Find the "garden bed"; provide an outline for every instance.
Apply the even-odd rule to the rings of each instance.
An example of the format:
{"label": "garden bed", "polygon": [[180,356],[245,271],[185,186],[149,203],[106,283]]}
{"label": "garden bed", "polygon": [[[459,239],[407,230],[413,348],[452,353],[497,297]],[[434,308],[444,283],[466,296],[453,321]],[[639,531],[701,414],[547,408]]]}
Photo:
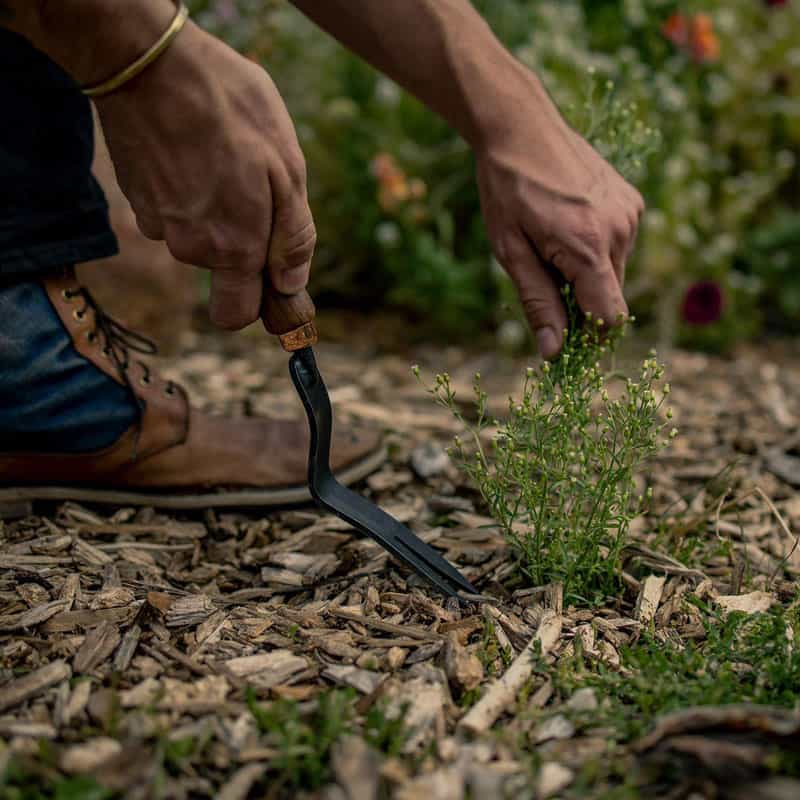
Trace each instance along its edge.
{"label": "garden bed", "polygon": [[[189,517],[133,508],[86,508],[69,503],[0,522],[0,667],[0,757],[6,770],[0,798],[209,797],[223,798],[318,796],[327,798],[596,797],[794,798],[800,795],[800,715],[795,711],[800,662],[797,650],[800,507],[800,363],[790,357],[797,344],[744,350],[730,361],[677,351],[666,358],[679,437],[646,471],[654,499],[649,516],[636,520],[624,559],[621,591],[596,607],[568,605],[558,585],[531,587],[519,583],[512,552],[473,490],[444,454],[459,425],[425,395],[409,370],[412,363],[450,374],[455,388],[468,396],[476,370],[500,414],[508,394],[518,392],[526,364],[489,355],[429,347],[401,356],[322,345],[317,358],[331,390],[338,424],[357,417],[389,429],[390,462],[361,488],[458,565],[485,596],[471,603],[444,602],[370,541],[353,534],[344,523],[309,506],[263,515],[214,512]],[[193,336],[167,370],[202,404],[230,413],[299,414],[282,355],[255,333],[224,340]]]}

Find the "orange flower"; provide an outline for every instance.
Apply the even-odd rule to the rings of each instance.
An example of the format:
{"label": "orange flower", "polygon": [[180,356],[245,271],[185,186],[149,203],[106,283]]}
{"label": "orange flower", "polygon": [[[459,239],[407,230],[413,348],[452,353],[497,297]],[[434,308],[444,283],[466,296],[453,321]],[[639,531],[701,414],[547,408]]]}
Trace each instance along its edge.
{"label": "orange flower", "polygon": [[401,173],[398,175],[394,175],[387,180],[380,182],[378,197],[379,203],[383,210],[390,211],[395,209],[409,198],[410,194],[408,183],[404,175]]}
{"label": "orange flower", "polygon": [[684,47],[688,44],[689,38],[689,25],[687,19],[683,14],[676,12],[669,17],[662,27],[662,31],[665,37],[674,44],[679,47]]}
{"label": "orange flower", "polygon": [[424,183],[416,179],[409,181],[405,173],[398,165],[394,157],[387,153],[381,153],[375,156],[371,164],[371,170],[378,183],[378,201],[382,209],[386,211],[393,211],[412,197],[416,197],[420,192],[420,183],[424,188]]}
{"label": "orange flower", "polygon": [[662,27],[662,34],[677,47],[689,53],[694,61],[698,63],[706,63],[718,60],[720,53],[720,43],[714,28],[711,16],[704,13],[699,13],[689,17],[683,14],[676,12],[669,17]]}
{"label": "orange flower", "polygon": [[692,56],[697,63],[705,63],[718,60],[720,55],[720,43],[713,27],[713,21],[709,15],[699,13],[694,16],[691,27],[690,46]]}
{"label": "orange flower", "polygon": [[374,157],[371,166],[371,170],[374,176],[380,181],[387,179],[396,174],[400,171],[393,156],[387,153],[380,153]]}

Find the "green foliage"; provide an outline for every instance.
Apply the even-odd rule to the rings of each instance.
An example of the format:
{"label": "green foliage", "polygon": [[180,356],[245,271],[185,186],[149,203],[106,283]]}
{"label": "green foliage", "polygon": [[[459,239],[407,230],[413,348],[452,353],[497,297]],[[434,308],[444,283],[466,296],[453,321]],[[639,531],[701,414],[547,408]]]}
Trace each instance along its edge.
{"label": "green foliage", "polygon": [[[476,654],[482,665],[486,674],[490,677],[494,677],[512,662],[512,655],[508,647],[501,647],[495,633],[495,624],[490,620],[484,620],[481,644]],[[500,664],[500,670],[497,669]]]}
{"label": "green foliage", "polygon": [[794,708],[797,703],[797,686],[800,679],[800,653],[798,647],[800,616],[796,607],[788,611],[778,607],[762,614],[731,613],[727,618],[696,601],[703,616],[705,638],[700,642],[677,642],[670,638],[645,634],[636,645],[622,650],[621,656],[626,672],[610,669],[597,661],[585,666],[579,653],[573,662],[565,661],[554,668],[553,676],[558,690],[565,695],[583,686],[596,687],[599,695],[608,699],[600,714],[586,723],[611,727],[619,741],[627,741],[645,733],[658,715],[693,706],[753,703]]}
{"label": "green foliage", "polygon": [[396,757],[400,755],[404,746],[410,737],[411,732],[406,726],[405,718],[409,705],[405,704],[397,715],[390,713],[386,701],[380,701],[371,706],[366,715],[363,728],[363,737],[372,747],[390,757]]}
{"label": "green foliage", "polygon": [[749,236],[741,253],[740,268],[749,272],[757,282],[757,287],[761,296],[766,300],[765,307],[771,311],[768,318],[772,322],[786,321],[793,331],[800,331],[800,248],[800,214],[783,210],[772,222],[766,223]]}
{"label": "green foliage", "polygon": [[91,776],[78,776],[66,778],[34,764],[25,763],[12,758],[0,777],[0,800],[111,800],[117,793],[103,787]]}
{"label": "green foliage", "polygon": [[[668,386],[658,393],[656,386],[664,370],[653,357],[644,361],[637,382],[602,370],[601,359],[614,349],[625,327],[606,332],[602,319],[579,324],[572,292],[566,286],[564,294],[571,320],[562,353],[555,361],[528,370],[521,398],[509,400],[507,420],[495,420],[488,412],[488,398],[477,374],[474,385],[476,422],[468,422],[459,409],[448,375],[438,375],[431,393],[439,404],[451,411],[470,433],[468,444],[457,436],[452,453],[457,463],[476,484],[491,513],[517,552],[524,577],[533,585],[562,581],[567,601],[590,605],[619,590],[619,563],[631,520],[641,511],[645,499],[637,495],[634,479],[643,463],[669,441],[662,435],[672,411],[661,414]],[[607,388],[619,382],[621,393],[612,398]],[[482,438],[489,428],[494,429],[488,449]]]}
{"label": "green foliage", "polygon": [[267,705],[259,705],[252,690],[248,690],[246,701],[260,731],[265,736],[266,744],[276,749],[279,754],[269,763],[269,768],[281,786],[288,786],[295,790],[316,790],[331,779],[330,763],[331,749],[339,738],[347,734],[361,735],[368,744],[386,755],[397,756],[411,734],[406,725],[406,707],[400,709],[399,713],[390,712],[386,703],[376,703],[367,711],[362,727],[357,724],[355,718],[355,693],[350,689],[324,691],[308,709],[293,701],[282,698]]}
{"label": "green foliage", "polygon": [[330,778],[330,763],[331,748],[338,738],[350,730],[353,695],[351,691],[332,691],[321,694],[311,712],[304,716],[298,703],[282,698],[266,706],[257,704],[254,691],[248,690],[247,704],[261,732],[266,735],[267,742],[276,748],[278,754],[269,766],[276,773],[280,783],[299,789],[315,790],[324,785]]}

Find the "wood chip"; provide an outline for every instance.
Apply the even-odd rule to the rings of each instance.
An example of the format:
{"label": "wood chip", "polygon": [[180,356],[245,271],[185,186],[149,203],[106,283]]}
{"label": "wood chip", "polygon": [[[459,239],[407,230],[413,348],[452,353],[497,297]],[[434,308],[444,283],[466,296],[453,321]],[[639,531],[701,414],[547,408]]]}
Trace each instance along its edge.
{"label": "wood chip", "polygon": [[39,695],[51,687],[71,677],[72,671],[69,665],[64,660],[56,660],[29,674],[11,681],[0,688],[0,711],[12,708],[27,700]]}
{"label": "wood chip", "polygon": [[512,705],[518,693],[533,672],[532,648],[539,644],[542,654],[547,654],[556,644],[561,634],[562,626],[562,618],[551,611],[546,611],[537,632],[529,644],[514,661],[502,677],[490,685],[483,696],[460,721],[460,727],[474,734],[482,733],[489,729],[500,715]]}
{"label": "wood chip", "polygon": [[269,653],[263,653],[231,659],[224,663],[225,669],[237,678],[245,678],[250,683],[262,689],[268,689],[288,681],[291,677],[307,668],[310,664],[306,658],[298,656],[287,650],[276,650]]}
{"label": "wood chip", "polygon": [[69,774],[88,774],[93,772],[105,762],[121,752],[122,746],[119,741],[105,736],[99,736],[86,743],[71,746],[65,750],[60,759],[60,767]]}
{"label": "wood chip", "polygon": [[727,613],[736,611],[750,614],[767,612],[778,600],[774,594],[762,591],[755,591],[744,595],[720,596],[716,597],[714,601],[719,606]]}
{"label": "wood chip", "polygon": [[646,625],[651,623],[654,619],[660,603],[666,580],[666,576],[659,576],[651,575],[646,578],[642,584],[640,592],[638,597],[634,614],[636,620]]}
{"label": "wood chip", "polygon": [[0,618],[0,630],[9,631],[19,630],[35,626],[47,621],[64,610],[65,604],[63,600],[58,599],[29,609],[19,614]]}
{"label": "wood chip", "polygon": [[383,676],[375,672],[348,665],[330,665],[321,672],[323,677],[337,684],[349,686],[364,694],[372,694],[383,681]]}
{"label": "wood chip", "polygon": [[469,691],[477,687],[482,681],[484,677],[484,668],[480,660],[473,654],[467,651],[461,644],[456,633],[452,632],[448,637],[444,650],[444,667],[448,678],[453,686],[459,691]]}
{"label": "wood chip", "polygon": [[371,628],[406,637],[428,641],[444,641],[445,637],[443,635],[414,626],[388,623],[378,618],[368,617],[356,612],[332,608],[327,612],[331,615],[342,619],[354,621]]}
{"label": "wood chip", "polygon": [[92,544],[76,537],[73,543],[73,553],[75,558],[93,566],[101,566],[112,563],[113,558]]}
{"label": "wood chip", "polygon": [[343,790],[348,800],[377,800],[380,780],[380,769],[381,755],[368,745],[361,736],[344,736],[334,744],[331,755],[331,764],[337,783]]}
{"label": "wood chip", "polygon": [[536,794],[537,800],[546,800],[559,794],[565,789],[569,787],[574,780],[575,776],[574,772],[568,768],[558,763],[550,761],[542,764],[536,782]]}
{"label": "wood chip", "polygon": [[254,785],[259,781],[266,771],[266,765],[262,763],[251,763],[240,767],[230,778],[225,784],[221,786],[216,796],[218,800],[247,800]]}
{"label": "wood chip", "polygon": [[392,699],[386,714],[391,717],[397,716],[404,712],[404,721],[410,735],[403,748],[403,752],[407,754],[416,752],[435,737],[438,730],[444,730],[444,708],[450,701],[441,682],[433,682],[421,676],[399,685],[390,686],[386,695]]}
{"label": "wood chip", "polygon": [[127,630],[122,639],[122,641],[114,657],[114,669],[119,672],[125,671],[128,667],[136,651],[142,631],[139,625],[134,624]]}
{"label": "wood chip", "polygon": [[73,663],[73,669],[77,674],[90,672],[106,661],[120,642],[121,637],[118,627],[109,621],[105,621],[88,632],[83,643],[75,656]]}
{"label": "wood chip", "polygon": [[55,739],[57,736],[57,732],[54,726],[48,723],[42,723],[25,721],[7,720],[0,720],[0,736],[13,737],[26,737],[37,740],[46,739]]}
{"label": "wood chip", "polygon": [[98,625],[105,621],[114,624],[123,624],[133,618],[138,610],[138,604],[124,608],[99,609],[94,611],[88,610],[69,611],[58,613],[41,626],[44,633],[61,633],[75,630],[79,628],[90,628]]}
{"label": "wood chip", "polygon": [[122,587],[112,587],[99,592],[93,597],[89,607],[93,610],[104,608],[110,608],[129,605],[134,601],[135,597],[134,593],[130,589]]}
{"label": "wood chip", "polygon": [[215,604],[204,594],[176,598],[170,605],[165,614],[165,624],[169,627],[180,627],[196,625],[208,618],[216,609]]}

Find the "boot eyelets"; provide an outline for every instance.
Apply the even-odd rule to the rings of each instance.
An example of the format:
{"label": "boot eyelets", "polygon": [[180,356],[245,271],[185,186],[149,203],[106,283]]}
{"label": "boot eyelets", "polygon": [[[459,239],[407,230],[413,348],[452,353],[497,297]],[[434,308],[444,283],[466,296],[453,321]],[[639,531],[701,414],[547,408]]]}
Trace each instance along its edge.
{"label": "boot eyelets", "polygon": [[139,383],[144,386],[146,386],[150,384],[152,379],[148,376],[144,376],[140,379]]}
{"label": "boot eyelets", "polygon": [[110,358],[111,354],[111,349],[108,347],[104,347],[102,350],[102,355],[106,357],[106,358]]}
{"label": "boot eyelets", "polygon": [[70,291],[66,289],[62,289],[61,291],[61,295],[64,300],[70,303],[74,296]]}
{"label": "boot eyelets", "polygon": [[165,394],[169,396],[174,396],[176,393],[175,388],[172,386],[167,386],[164,391]]}
{"label": "boot eyelets", "polygon": [[72,315],[74,319],[81,323],[86,317],[86,312],[81,310],[74,310]]}
{"label": "boot eyelets", "polygon": [[98,338],[96,333],[93,331],[89,331],[86,335],[86,339],[90,344],[94,344]]}

